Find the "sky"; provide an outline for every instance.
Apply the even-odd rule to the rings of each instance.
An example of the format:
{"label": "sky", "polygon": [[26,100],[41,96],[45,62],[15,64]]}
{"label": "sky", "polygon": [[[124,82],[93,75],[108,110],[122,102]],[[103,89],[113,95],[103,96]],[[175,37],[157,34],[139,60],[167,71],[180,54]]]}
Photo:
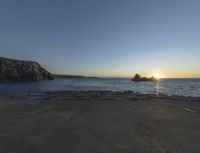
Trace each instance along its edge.
{"label": "sky", "polygon": [[11,58],[37,61],[48,70],[55,74],[65,74],[95,76],[110,77],[131,77],[136,73],[148,76],[158,73],[163,77],[172,78],[176,77],[181,78],[191,77],[195,78],[200,77],[200,0],[0,0],[0,56]]}

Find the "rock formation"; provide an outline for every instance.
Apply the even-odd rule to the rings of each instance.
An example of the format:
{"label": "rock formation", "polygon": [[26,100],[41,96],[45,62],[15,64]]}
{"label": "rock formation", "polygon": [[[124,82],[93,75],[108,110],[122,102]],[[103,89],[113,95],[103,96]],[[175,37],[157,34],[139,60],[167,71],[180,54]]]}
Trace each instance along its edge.
{"label": "rock formation", "polygon": [[158,80],[154,77],[153,76],[149,78],[145,77],[142,77],[138,74],[134,74],[136,75],[132,78],[134,79],[130,79],[133,81],[138,82],[153,81],[157,81]]}
{"label": "rock formation", "polygon": [[48,80],[52,80],[54,79],[53,75],[43,68],[39,63],[31,61],[27,61],[10,59],[2,57],[0,57],[0,82],[12,82],[25,81],[29,81]]}

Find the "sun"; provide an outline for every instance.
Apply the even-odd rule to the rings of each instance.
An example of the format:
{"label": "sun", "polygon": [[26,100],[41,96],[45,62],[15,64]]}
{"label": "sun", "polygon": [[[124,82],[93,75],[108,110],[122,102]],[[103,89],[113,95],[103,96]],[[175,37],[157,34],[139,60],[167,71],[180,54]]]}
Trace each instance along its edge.
{"label": "sun", "polygon": [[155,73],[153,76],[158,79],[160,78],[160,73]]}

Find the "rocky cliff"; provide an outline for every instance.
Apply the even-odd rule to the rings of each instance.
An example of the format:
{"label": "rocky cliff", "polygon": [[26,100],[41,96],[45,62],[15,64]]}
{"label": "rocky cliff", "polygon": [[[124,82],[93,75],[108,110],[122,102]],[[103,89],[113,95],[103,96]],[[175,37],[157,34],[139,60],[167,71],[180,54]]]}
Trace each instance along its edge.
{"label": "rocky cliff", "polygon": [[54,79],[53,75],[43,68],[40,64],[36,62],[30,61],[17,60],[0,57],[0,82],[10,82],[25,81],[29,81],[48,80],[52,80]]}

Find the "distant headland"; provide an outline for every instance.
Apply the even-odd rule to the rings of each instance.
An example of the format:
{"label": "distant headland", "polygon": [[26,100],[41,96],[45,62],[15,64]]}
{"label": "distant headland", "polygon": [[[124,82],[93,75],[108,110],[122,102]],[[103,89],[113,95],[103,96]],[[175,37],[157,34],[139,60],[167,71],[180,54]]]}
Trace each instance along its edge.
{"label": "distant headland", "polygon": [[99,78],[97,77],[89,76],[73,75],[69,75],[53,74],[49,72],[44,68],[37,62],[33,61],[27,61],[23,60],[11,59],[3,57],[0,57],[0,83],[20,82],[32,81],[49,80],[53,80],[56,78]]}
{"label": "distant headland", "polygon": [[130,80],[137,82],[141,82],[152,81],[156,81],[158,80],[154,77],[153,76],[149,78],[145,77],[141,77],[139,74],[135,74],[135,76]]}
{"label": "distant headland", "polygon": [[93,76],[89,76],[75,75],[66,75],[58,74],[54,74],[52,75],[56,78],[92,78],[97,79],[98,77]]}

